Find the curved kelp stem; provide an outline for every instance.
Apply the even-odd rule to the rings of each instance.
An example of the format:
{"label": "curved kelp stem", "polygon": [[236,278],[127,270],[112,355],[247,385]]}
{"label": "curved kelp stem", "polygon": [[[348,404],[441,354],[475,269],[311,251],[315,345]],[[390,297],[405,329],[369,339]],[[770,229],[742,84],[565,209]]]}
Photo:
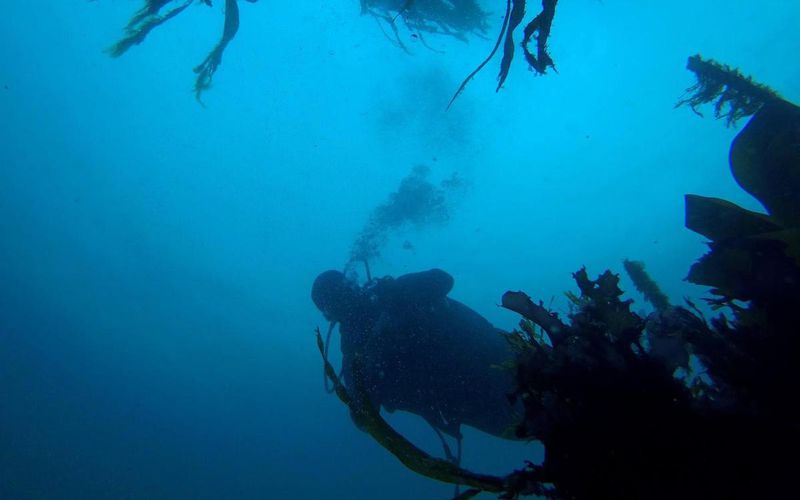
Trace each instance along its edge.
{"label": "curved kelp stem", "polygon": [[194,71],[197,75],[194,89],[197,100],[202,103],[201,98],[202,92],[210,88],[213,76],[221,63],[223,54],[225,49],[229,43],[235,36],[239,27],[239,11],[237,0],[226,0],[225,5],[225,18],[223,34],[220,40],[201,64],[195,67]]}
{"label": "curved kelp stem", "polygon": [[499,91],[507,77],[511,62],[513,59],[515,49],[514,44],[513,35],[514,31],[522,21],[525,13],[525,1],[514,0],[509,16],[508,25],[506,30],[503,57],[502,56],[500,71],[498,77],[498,83],[496,91]]}
{"label": "curved kelp stem", "polygon": [[[436,480],[454,484],[463,484],[482,491],[502,492],[507,490],[507,480],[501,477],[479,474],[463,469],[448,461],[432,457],[414,445],[392,428],[381,416],[379,410],[372,405],[364,391],[356,387],[357,397],[352,397],[335,372],[333,367],[324,356],[324,344],[321,333],[317,327],[316,332],[317,344],[324,361],[326,375],[332,381],[336,395],[350,410],[353,420],[360,429],[366,432],[379,444],[395,456],[407,467],[417,473]],[[356,372],[358,367],[354,366]]]}
{"label": "curved kelp stem", "polygon": [[118,57],[125,53],[128,49],[143,42],[150,31],[180,14],[194,1],[192,0],[187,0],[179,6],[174,8],[163,15],[158,15],[162,7],[166,5],[170,1],[158,0],[151,0],[136,14],[132,18],[126,28],[127,35],[106,50],[113,57]]}
{"label": "curved kelp stem", "polygon": [[[549,66],[554,68],[554,63],[547,51],[547,43],[558,0],[542,0],[542,11],[523,29],[523,39],[521,44],[526,61],[537,74],[544,74]],[[499,72],[497,90],[501,88],[507,77],[515,51],[515,44],[512,35],[522,22],[525,15],[526,5],[526,0],[507,0],[506,12],[504,20],[494,48],[486,59],[464,79],[447,106],[447,110],[472,79],[495,55],[500,45],[504,41],[503,55]],[[532,51],[529,46],[534,38],[536,42],[536,53]]]}
{"label": "curved kelp stem", "polygon": [[695,55],[688,58],[687,69],[694,73],[697,79],[697,83],[686,90],[683,98],[674,106],[677,107],[687,104],[699,116],[704,116],[696,108],[707,103],[714,102],[714,114],[717,119],[725,118],[727,126],[735,125],[737,120],[754,114],[766,103],[782,99],[777,93],[765,85],[757,83],[750,77],[744,75],[736,69],[719,63],[711,59],[705,60],[699,55]]}
{"label": "curved kelp stem", "polygon": [[414,1],[415,0],[406,0],[404,3],[392,19],[392,23],[393,22],[399,17],[403,14],[413,5]]}
{"label": "curved kelp stem", "polygon": [[[119,57],[134,45],[141,44],[152,30],[179,15],[188,7],[195,2],[208,6],[212,6],[212,0],[145,0],[143,5],[130,19],[125,29],[125,36],[106,50],[113,57]],[[193,70],[197,75],[194,87],[196,97],[199,102],[202,92],[210,87],[213,76],[221,63],[224,50],[237,33],[239,26],[239,9],[237,0],[225,0],[225,19],[222,37],[201,64],[197,65]],[[172,4],[176,6],[161,14],[165,9]],[[243,0],[255,4],[258,0]]]}
{"label": "curved kelp stem", "polygon": [[502,26],[494,47],[490,53],[463,81],[449,102],[446,109],[449,109],[457,98],[476,74],[493,58],[499,47],[502,41],[508,25],[512,7],[512,0],[507,0],[506,12]]}
{"label": "curved kelp stem", "polygon": [[[328,359],[330,343],[333,331],[336,325],[336,321],[330,321],[328,329],[324,343],[323,358],[326,364],[328,363]],[[329,380],[324,366],[323,369],[323,380],[325,392],[329,394],[333,392],[334,388],[329,385]]]}
{"label": "curved kelp stem", "polygon": [[148,17],[153,16],[157,16],[161,9],[173,1],[171,0],[146,0],[144,5],[130,20],[127,26],[127,29],[134,29],[137,24],[138,24]]}
{"label": "curved kelp stem", "polygon": [[[525,57],[529,65],[539,74],[544,74],[547,68],[551,67],[555,68],[554,63],[547,51],[547,42],[555,12],[557,0],[543,0],[542,5],[542,11],[525,27],[522,45],[524,50]],[[536,55],[529,48],[529,43],[535,34],[537,49]]]}

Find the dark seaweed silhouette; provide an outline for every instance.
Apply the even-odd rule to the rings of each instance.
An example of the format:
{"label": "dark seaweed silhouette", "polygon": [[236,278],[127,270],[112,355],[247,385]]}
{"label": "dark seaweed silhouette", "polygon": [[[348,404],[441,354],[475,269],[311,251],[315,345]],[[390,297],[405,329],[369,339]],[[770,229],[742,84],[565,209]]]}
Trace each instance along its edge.
{"label": "dark seaweed silhouette", "polygon": [[[361,12],[387,24],[393,33],[391,37],[383,31],[391,41],[408,53],[408,48],[401,39],[398,28],[400,20],[424,46],[431,48],[422,34],[443,35],[466,41],[469,34],[483,36],[487,31],[489,14],[481,8],[477,0],[360,0]],[[151,31],[184,12],[194,1],[211,7],[213,0],[144,0],[144,5],[133,15],[125,29],[125,35],[107,51],[114,57],[119,57],[132,47],[143,42]],[[524,27],[520,44],[526,61],[537,74],[544,74],[548,68],[555,68],[554,63],[547,50],[547,43],[558,0],[542,0],[542,10]],[[514,36],[525,16],[527,0],[507,0],[505,17],[493,49],[489,55],[461,84],[447,106],[449,108],[471,80],[494,56],[502,43],[503,52],[498,79],[497,91],[501,88],[508,74],[515,52]],[[211,86],[213,76],[222,62],[223,53],[238,31],[240,18],[237,0],[225,0],[225,20],[221,38],[202,63],[193,68],[197,75],[194,88],[198,102],[203,92]],[[254,4],[258,0],[243,0]]]}
{"label": "dark seaweed silhouette", "polygon": [[717,119],[725,118],[728,126],[734,125],[739,119],[755,114],[765,103],[781,99],[779,95],[768,87],[753,81],[751,77],[744,76],[738,70],[719,63],[711,59],[705,60],[699,55],[695,55],[688,58],[687,69],[693,72],[697,79],[697,83],[686,90],[685,95],[675,106],[689,105],[693,112],[702,117],[702,113],[697,108],[703,105],[714,101],[714,114]]}
{"label": "dark seaweed silhouette", "polygon": [[626,260],[622,261],[626,272],[633,282],[635,287],[656,310],[662,312],[667,310],[670,306],[668,299],[664,293],[660,289],[655,281],[646,273],[644,263],[637,261]]}
{"label": "dark seaweed silhouette", "polygon": [[371,16],[389,26],[393,34],[391,41],[406,52],[409,50],[400,37],[397,21],[402,21],[406,28],[427,47],[423,33],[449,36],[466,42],[468,33],[482,36],[488,28],[488,13],[484,11],[476,0],[361,0],[361,14]]}
{"label": "dark seaweed silhouette", "polygon": [[[114,57],[119,57],[133,46],[142,43],[150,32],[154,29],[182,13],[192,4],[195,0],[145,0],[143,7],[133,15],[125,29],[126,35],[107,50]],[[239,27],[239,8],[237,0],[225,0],[225,18],[222,36],[220,40],[207,56],[203,62],[195,67],[194,71],[197,75],[194,88],[196,98],[200,102],[202,92],[210,88],[213,76],[221,63],[224,50],[235,36]],[[206,6],[212,6],[212,0],[196,0]],[[163,13],[161,11],[170,5],[176,5]],[[258,0],[244,0],[252,4]]]}
{"label": "dark seaweed silhouette", "polygon": [[[532,70],[539,74],[544,74],[549,67],[555,69],[554,62],[547,51],[547,44],[558,0],[542,0],[542,10],[524,27],[521,45],[525,58]],[[526,0],[507,0],[506,7],[506,13],[495,46],[487,57],[464,80],[456,91],[448,104],[449,108],[476,74],[493,58],[501,44],[503,44],[503,55],[498,76],[498,84],[496,90],[499,91],[507,77],[515,51],[514,33],[522,22],[526,11]],[[534,39],[536,43],[535,51],[529,46]]]}

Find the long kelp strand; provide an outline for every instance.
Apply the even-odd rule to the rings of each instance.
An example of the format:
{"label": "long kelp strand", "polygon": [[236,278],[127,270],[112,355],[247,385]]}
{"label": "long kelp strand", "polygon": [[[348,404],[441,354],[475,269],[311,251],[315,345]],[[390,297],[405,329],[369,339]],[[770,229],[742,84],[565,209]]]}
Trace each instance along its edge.
{"label": "long kelp strand", "polygon": [[157,27],[175,17],[185,10],[194,0],[186,0],[183,4],[171,10],[163,15],[151,15],[139,20],[133,28],[130,23],[127,31],[128,35],[107,49],[108,53],[113,57],[118,57],[125,53],[130,47],[142,43],[150,32]]}
{"label": "long kelp strand", "polygon": [[221,63],[223,54],[226,47],[235,36],[239,27],[239,10],[237,0],[226,0],[225,7],[225,19],[222,37],[215,47],[211,51],[202,63],[195,67],[194,71],[197,75],[194,89],[197,100],[200,101],[202,92],[210,88],[212,79],[214,74]]}
{"label": "long kelp strand", "polygon": [[488,56],[480,63],[478,67],[469,74],[463,81],[449,102],[446,109],[449,109],[457,98],[476,74],[493,58],[503,40],[509,22],[512,0],[507,0],[506,12],[502,26],[494,47]]}

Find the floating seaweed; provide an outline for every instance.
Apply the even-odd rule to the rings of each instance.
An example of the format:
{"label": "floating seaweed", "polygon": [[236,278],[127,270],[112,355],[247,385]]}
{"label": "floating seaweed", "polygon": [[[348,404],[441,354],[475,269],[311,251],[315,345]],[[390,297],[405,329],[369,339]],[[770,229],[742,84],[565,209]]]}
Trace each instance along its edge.
{"label": "floating seaweed", "polygon": [[[192,4],[195,0],[183,0],[179,2],[174,0],[145,0],[143,7],[132,16],[125,29],[126,35],[107,50],[112,57],[119,57],[132,47],[142,43],[151,31],[182,13]],[[237,0],[225,0],[225,18],[221,39],[209,53],[202,63],[196,66],[193,71],[197,76],[195,82],[194,89],[197,100],[201,101],[201,94],[211,86],[213,76],[221,63],[224,50],[235,36],[239,27],[239,8]],[[206,6],[212,6],[212,0],[196,0]],[[162,11],[172,3],[176,5],[162,14]],[[252,4],[258,0],[244,0]]]}
{"label": "floating seaweed", "polygon": [[[526,11],[526,0],[507,0],[506,11],[502,25],[495,44],[488,56],[465,78],[447,105],[448,109],[466,87],[469,82],[493,59],[501,44],[503,44],[503,55],[498,76],[498,84],[496,89],[498,92],[506,80],[515,51],[514,33],[522,22]],[[538,74],[544,74],[549,67],[555,69],[554,63],[547,49],[547,44],[558,0],[542,0],[542,10],[523,28],[523,38],[521,44],[524,56],[531,69]],[[535,50],[529,45],[535,40]]]}
{"label": "floating seaweed", "polygon": [[210,88],[212,78],[221,63],[224,50],[237,33],[239,26],[239,9],[237,0],[226,0],[224,29],[220,40],[207,56],[204,61],[193,69],[194,72],[197,76],[194,89],[197,99],[200,100],[200,96],[202,92]]}
{"label": "floating seaweed", "polygon": [[125,29],[127,35],[113,45],[107,50],[112,57],[119,57],[133,46],[142,43],[150,32],[157,27],[182,13],[194,0],[187,0],[176,7],[163,14],[160,14],[161,9],[171,2],[171,0],[148,0],[143,8],[138,11],[131,19]]}
{"label": "floating seaweed", "polygon": [[482,9],[476,0],[361,0],[361,14],[371,16],[379,22],[387,24],[393,32],[394,38],[390,38],[396,45],[404,50],[409,51],[399,36],[398,21],[402,22],[409,31],[424,44],[426,43],[422,33],[449,36],[466,42],[468,34],[475,34],[482,36],[488,30],[488,13]]}
{"label": "floating seaweed", "polygon": [[[468,34],[483,36],[487,31],[489,14],[481,8],[477,0],[360,0],[361,15],[369,15],[389,26],[393,35],[384,34],[404,51],[408,51],[399,34],[398,23],[402,21],[405,26],[424,46],[430,48],[422,33],[449,36],[466,42]],[[125,29],[125,35],[107,50],[114,57],[119,57],[132,47],[142,43],[151,31],[181,14],[194,2],[212,6],[212,0],[144,0],[144,5],[132,16]],[[542,0],[542,10],[524,27],[520,44],[525,58],[532,70],[539,74],[544,74],[548,68],[555,68],[554,63],[547,50],[547,43],[558,0]],[[502,43],[503,52],[498,79],[497,91],[501,88],[508,74],[515,51],[514,37],[525,16],[526,0],[507,0],[505,17],[495,45],[489,55],[461,84],[447,106],[449,108],[471,80],[494,56]],[[223,53],[238,31],[240,21],[239,16],[238,0],[225,0],[225,18],[222,35],[219,41],[200,64],[193,68],[196,75],[194,90],[198,102],[203,92],[211,86],[213,76],[222,62]],[[254,4],[258,0],[243,0]]]}
{"label": "floating seaweed", "polygon": [[725,118],[728,126],[734,125],[740,119],[754,114],[766,103],[773,101],[780,100],[780,96],[767,86],[757,83],[750,77],[744,75],[738,70],[719,63],[711,59],[704,59],[699,55],[695,55],[688,58],[687,69],[693,72],[697,79],[697,83],[686,90],[685,95],[674,107],[678,107],[686,104],[697,114],[702,117],[702,113],[697,109],[702,105],[714,102],[714,114],[717,119]]}

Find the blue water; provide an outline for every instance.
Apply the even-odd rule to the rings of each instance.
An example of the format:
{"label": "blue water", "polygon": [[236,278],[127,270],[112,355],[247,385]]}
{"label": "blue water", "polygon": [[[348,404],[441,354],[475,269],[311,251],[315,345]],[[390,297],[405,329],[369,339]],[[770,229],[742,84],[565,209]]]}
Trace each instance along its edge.
{"label": "blue water", "polygon": [[[5,0],[0,18],[0,498],[211,498],[447,499],[453,488],[415,475],[351,424],[346,408],[324,391],[313,329],[326,323],[309,299],[311,281],[323,269],[341,268],[370,213],[417,163],[429,166],[434,181],[456,172],[471,185],[454,203],[449,223],[395,232],[372,267],[375,275],[392,275],[438,267],[455,276],[453,297],[473,307],[500,328],[513,329],[517,316],[496,306],[503,291],[522,289],[564,313],[572,272],[585,264],[593,275],[607,268],[620,272],[622,258],[642,260],[674,301],[707,293],[681,280],[704,248],[703,239],[683,228],[683,193],[719,196],[752,209],[760,209],[730,178],[727,149],[737,130],[672,106],[694,79],[684,68],[686,57],[699,52],[741,69],[800,103],[800,3],[792,0],[679,0],[663,2],[561,0],[549,43],[559,72],[536,78],[518,56],[502,91],[494,93],[497,59],[473,81],[448,114],[443,109],[459,82],[489,51],[494,40],[471,37],[469,43],[429,36],[434,52],[408,38],[411,56],[392,46],[371,17],[360,17],[357,1],[241,3],[242,22],[202,107],[193,99],[191,70],[219,37],[222,1],[211,8],[193,6],[118,60],[104,54],[139,3],[130,1]],[[501,474],[543,455],[539,445],[503,442],[467,429],[463,465]],[[441,456],[435,434],[411,415],[389,415],[389,421],[423,448]],[[505,2],[485,0],[495,35]],[[647,308],[635,293],[636,308]]]}

